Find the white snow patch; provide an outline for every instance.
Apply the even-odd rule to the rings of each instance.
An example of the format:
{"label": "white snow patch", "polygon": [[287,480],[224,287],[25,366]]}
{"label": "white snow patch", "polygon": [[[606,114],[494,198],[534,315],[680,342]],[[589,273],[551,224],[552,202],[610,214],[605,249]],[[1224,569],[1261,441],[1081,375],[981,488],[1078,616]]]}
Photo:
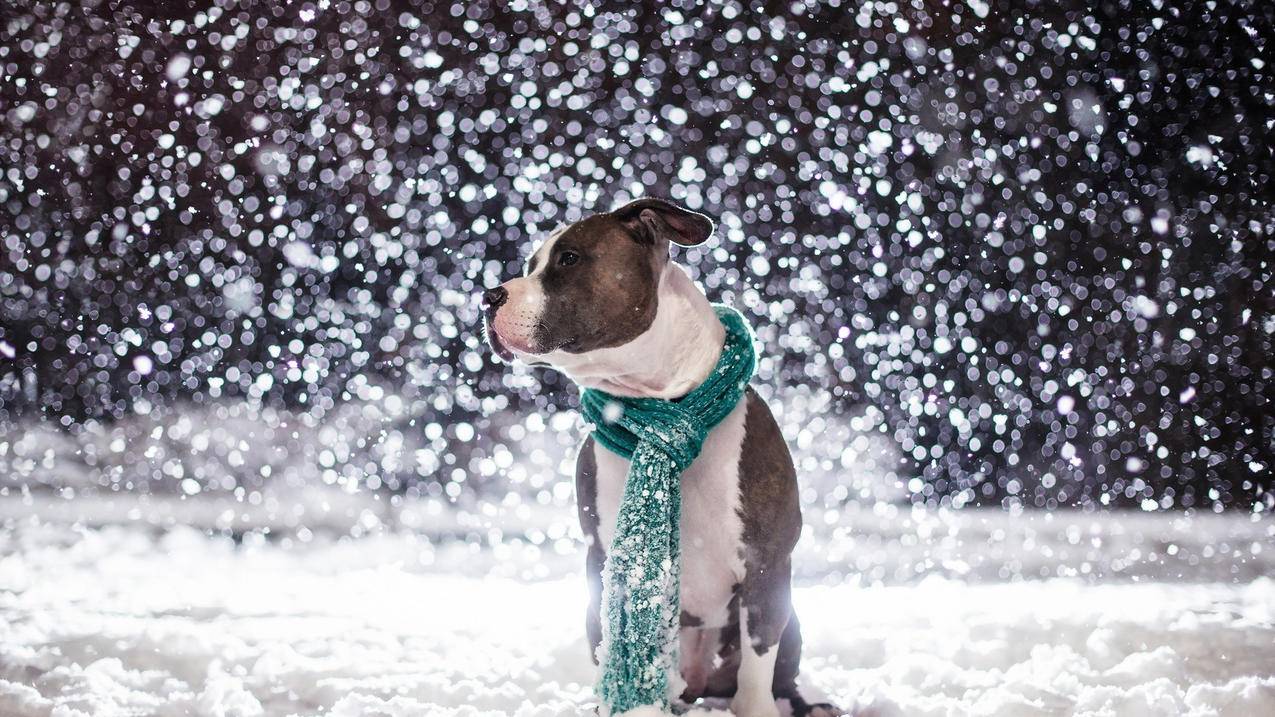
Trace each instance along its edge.
{"label": "white snow patch", "polygon": [[147,376],[153,371],[154,365],[153,361],[148,355],[140,354],[134,357],[133,362],[134,368],[137,373],[142,376]]}
{"label": "white snow patch", "polygon": [[1197,164],[1205,168],[1209,168],[1215,163],[1216,159],[1213,149],[1207,145],[1196,145],[1189,148],[1186,153],[1186,160],[1193,164]]}
{"label": "white snow patch", "polygon": [[1141,316],[1147,318],[1156,318],[1160,312],[1160,306],[1155,300],[1145,295],[1136,295],[1133,300],[1133,309]]}
{"label": "white snow patch", "polygon": [[874,130],[868,134],[866,147],[869,155],[875,157],[881,155],[892,145],[893,139],[892,135],[888,132],[878,130]]}
{"label": "white snow patch", "polygon": [[1061,395],[1057,401],[1057,408],[1060,415],[1066,415],[1071,414],[1074,409],[1075,403],[1075,399],[1069,395]]}
{"label": "white snow patch", "polygon": [[185,77],[191,68],[192,60],[190,56],[178,53],[172,57],[166,67],[165,75],[171,81],[176,81]]}
{"label": "white snow patch", "polygon": [[[443,568],[431,545],[404,534],[291,543],[291,548],[250,536],[239,543],[179,527],[157,532],[147,524],[93,530],[12,518],[0,535],[0,713],[8,717],[170,715],[370,717],[388,715],[555,717],[590,713],[594,672],[583,633],[586,584],[576,573],[536,582]],[[1246,715],[1275,713],[1275,580],[1262,575],[1241,583],[1192,583],[1193,574],[1177,572],[1159,579],[1091,583],[1073,578],[973,584],[933,576],[913,585],[859,587],[843,580],[799,586],[793,597],[806,635],[802,677],[857,715]],[[1147,547],[1175,535],[1174,517],[1160,516],[1158,538],[1148,516],[1132,516]],[[453,549],[472,563],[499,564],[499,552],[457,542]],[[1250,520],[1227,518],[1249,530]]]}

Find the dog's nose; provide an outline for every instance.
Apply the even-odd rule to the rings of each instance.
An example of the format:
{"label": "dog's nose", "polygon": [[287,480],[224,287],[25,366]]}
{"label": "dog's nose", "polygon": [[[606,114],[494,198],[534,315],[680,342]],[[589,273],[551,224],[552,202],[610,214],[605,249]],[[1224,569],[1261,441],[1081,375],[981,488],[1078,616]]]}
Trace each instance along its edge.
{"label": "dog's nose", "polygon": [[504,304],[508,298],[508,291],[503,287],[496,287],[491,289],[487,289],[482,296],[482,308],[487,311],[494,311]]}

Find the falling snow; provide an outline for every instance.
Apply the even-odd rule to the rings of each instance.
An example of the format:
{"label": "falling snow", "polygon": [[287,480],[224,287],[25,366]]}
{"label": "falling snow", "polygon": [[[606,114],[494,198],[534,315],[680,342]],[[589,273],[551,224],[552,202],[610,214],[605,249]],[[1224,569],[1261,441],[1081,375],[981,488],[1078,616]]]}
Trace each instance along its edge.
{"label": "falling snow", "polygon": [[[755,385],[774,407],[803,481],[805,600],[821,600],[813,584],[857,580],[876,590],[928,574],[959,582],[1020,536],[1029,546],[982,578],[1101,580],[1152,560],[1151,583],[1174,576],[1236,584],[1184,610],[1268,598],[1261,570],[1272,551],[1275,313],[1271,42],[1275,9],[1254,0],[1223,2],[790,2],[760,13],[736,2],[615,5],[318,0],[254,5],[224,0],[170,4],[77,2],[10,3],[0,14],[0,497],[8,530],[25,518],[92,529],[127,522],[166,532],[184,524],[234,539],[435,532],[488,557],[532,549],[545,562],[576,555],[571,462],[581,432],[575,387],[557,373],[500,363],[483,347],[477,294],[519,272],[534,240],[560,224],[646,194],[669,197],[718,221],[710,242],[678,253],[709,297],[745,312],[764,347]],[[1088,640],[988,665],[1105,677],[1067,698],[1101,713],[1117,700],[1143,698],[1175,714],[1222,704],[1270,706],[1269,673],[1234,672],[1244,685],[1204,684],[1175,660],[1190,649],[1169,641],[1113,678],[1121,654]],[[270,713],[269,676],[234,674],[195,684],[175,673],[190,701],[242,700],[243,714]],[[1008,530],[1000,517],[1049,516],[1062,507],[1102,516],[1101,527],[1040,542]],[[967,711],[971,704],[927,702],[920,663],[896,665],[906,692],[881,688],[879,714]],[[119,680],[147,696],[150,677],[114,648],[98,662],[64,666],[55,681]],[[0,596],[39,588],[38,540],[0,561]],[[1256,532],[1188,548],[1176,523],[1216,512]],[[846,698],[870,705],[874,668],[827,662],[819,674],[855,684]],[[13,678],[15,639],[34,651],[61,637],[52,628],[0,639],[0,672]],[[47,705],[0,680],[0,704]],[[277,664],[306,676],[322,670],[294,653]],[[824,637],[822,660],[864,645]],[[1270,613],[1237,611],[1247,620],[1270,627]],[[987,690],[986,674],[951,675]],[[2,609],[33,610],[18,593]],[[335,704],[336,686],[313,699]]]}
{"label": "falling snow", "polygon": [[[6,17],[0,40],[3,258],[0,264],[0,422],[54,421],[86,448],[143,419],[169,425],[186,407],[232,412],[290,439],[362,402],[361,430],[333,438],[334,464],[320,467],[325,482],[468,498],[493,489],[548,500],[551,480],[509,470],[510,452],[527,462],[526,439],[549,445],[526,467],[552,471],[564,447],[543,433],[545,414],[571,408],[575,398],[560,376],[499,366],[481,347],[474,293],[518,270],[530,237],[638,193],[667,195],[719,219],[715,239],[683,256],[710,295],[750,312],[768,351],[758,380],[767,392],[803,392],[807,404],[784,417],[807,473],[835,473],[854,460],[845,432],[881,437],[901,457],[884,478],[902,485],[921,479],[910,499],[934,505],[1269,507],[1271,154],[1264,149],[1275,83],[1261,58],[1271,24],[1265,9],[1142,3],[1092,14],[1051,2],[1006,14],[983,2],[938,13],[923,3],[866,3],[853,10],[795,4],[768,18],[727,3],[706,11],[555,9],[517,2],[500,14],[482,6],[307,2],[256,13],[226,2],[189,12],[44,2]],[[97,475],[104,488],[168,491],[184,455],[159,452],[133,469]],[[10,441],[0,457],[12,470],[39,459]],[[235,470],[231,487],[251,490],[268,477]],[[819,497],[825,508],[864,498],[861,491]],[[245,436],[203,439],[200,454]]]}

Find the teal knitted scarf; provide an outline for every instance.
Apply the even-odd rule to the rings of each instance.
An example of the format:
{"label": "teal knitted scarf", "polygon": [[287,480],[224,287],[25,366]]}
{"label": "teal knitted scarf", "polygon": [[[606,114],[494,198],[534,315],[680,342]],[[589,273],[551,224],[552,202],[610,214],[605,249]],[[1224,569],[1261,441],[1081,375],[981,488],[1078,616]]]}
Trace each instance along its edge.
{"label": "teal knitted scarf", "polygon": [[680,609],[680,477],[700,452],[707,434],[736,407],[757,367],[753,333],[743,316],[727,306],[713,306],[726,331],[725,345],[714,369],[704,383],[679,400],[617,397],[595,389],[583,389],[580,402],[583,413],[595,426],[593,436],[604,448],[631,460],[612,541],[603,571],[602,672],[597,689],[606,714],[617,715],[640,706],[655,705],[667,710],[670,701],[668,671],[677,668]]}

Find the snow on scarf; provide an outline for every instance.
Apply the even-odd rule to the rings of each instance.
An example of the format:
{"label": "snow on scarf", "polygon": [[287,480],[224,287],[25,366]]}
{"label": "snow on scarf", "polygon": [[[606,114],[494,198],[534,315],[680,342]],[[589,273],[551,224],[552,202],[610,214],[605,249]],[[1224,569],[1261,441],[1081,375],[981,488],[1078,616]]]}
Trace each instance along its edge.
{"label": "snow on scarf", "polygon": [[727,306],[713,306],[726,331],[725,344],[716,366],[704,383],[679,400],[617,397],[595,389],[582,390],[581,407],[588,420],[595,424],[594,437],[604,448],[631,460],[612,541],[602,573],[603,588],[601,674],[597,689],[605,712],[614,716],[641,706],[669,707],[669,670],[677,668],[680,609],[680,475],[700,453],[707,434],[731,412],[742,398],[757,365],[752,331],[743,316]]}

